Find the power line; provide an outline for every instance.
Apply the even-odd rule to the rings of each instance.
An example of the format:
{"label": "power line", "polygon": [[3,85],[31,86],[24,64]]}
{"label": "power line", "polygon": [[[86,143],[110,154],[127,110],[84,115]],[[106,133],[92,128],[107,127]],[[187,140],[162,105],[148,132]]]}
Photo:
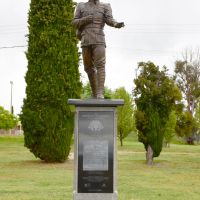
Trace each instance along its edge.
{"label": "power line", "polygon": [[186,24],[182,23],[127,23],[127,25],[138,26],[200,26],[200,23],[194,24],[190,24],[184,23]]}
{"label": "power line", "polygon": [[[116,33],[121,34],[161,34],[199,34],[200,32],[200,24],[131,24],[127,23],[126,25],[125,23],[125,28]],[[110,32],[114,32],[116,30],[110,29]]]}
{"label": "power line", "polygon": [[159,33],[164,34],[162,33],[166,34],[164,33],[169,34],[167,33],[172,34],[199,34],[200,32],[200,30],[159,30],[155,31],[157,30],[152,30],[148,31],[147,29],[147,31],[143,30],[138,30],[134,31],[131,31],[126,33],[131,33],[129,34],[134,33],[156,33],[161,34]]}
{"label": "power line", "polygon": [[[145,49],[140,49],[128,48],[122,47],[112,46],[108,46],[109,49],[114,49],[112,48],[117,49],[124,50],[132,52],[143,53],[150,53],[152,56],[152,54],[155,55],[161,55],[165,54],[165,56],[171,54],[176,53],[176,51],[168,51],[170,50],[166,51],[161,50]],[[4,49],[8,49],[23,48],[28,46],[26,45],[16,45],[14,46],[8,46],[0,47],[0,50]]]}
{"label": "power line", "polygon": [[[200,26],[200,23],[192,23],[194,24],[190,23],[126,23],[126,25],[137,26]],[[1,28],[6,27],[6,28],[9,27],[17,27],[24,26],[28,26],[28,23],[23,23],[25,24],[0,24],[0,28],[3,27]]]}
{"label": "power line", "polygon": [[[147,28],[143,27],[145,28],[140,27],[142,28],[133,28],[128,27],[125,29],[123,29],[117,32],[114,30],[110,29],[109,30],[110,33],[115,32],[119,34],[128,34],[141,33],[145,33],[149,34],[147,33],[160,34],[169,34],[167,33],[172,34],[170,33],[175,34],[199,34],[200,32],[200,27],[198,28],[187,28],[189,29],[183,28],[155,28],[151,27]],[[108,29],[105,31],[109,32],[107,31]]]}
{"label": "power line", "polygon": [[23,24],[0,24],[0,27],[10,27],[23,26],[28,25],[25,23]]}
{"label": "power line", "polygon": [[[138,24],[133,24],[130,23],[126,24],[125,29],[115,34],[122,34],[126,35],[135,34],[156,34],[154,35],[161,34],[187,34],[191,35],[200,34],[200,24]],[[18,25],[14,26],[15,25],[8,25],[6,28],[6,25],[0,25],[0,35],[11,35],[20,34],[22,33],[27,34],[28,28],[27,26],[23,26],[26,24],[22,25]],[[110,32],[116,31],[111,29],[110,28]]]}
{"label": "power line", "polygon": [[4,46],[0,47],[0,49],[8,49],[21,48],[27,47],[27,45],[17,45],[13,46]]}

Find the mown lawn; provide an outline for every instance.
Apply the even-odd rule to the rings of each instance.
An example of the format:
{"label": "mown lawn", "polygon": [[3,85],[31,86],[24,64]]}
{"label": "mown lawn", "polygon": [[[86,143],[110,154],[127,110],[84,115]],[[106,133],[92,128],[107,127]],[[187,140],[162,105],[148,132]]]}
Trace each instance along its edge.
{"label": "mown lawn", "polygon": [[[128,137],[124,143],[124,147],[118,147],[118,184],[119,200],[200,200],[200,146],[177,145],[173,145],[169,148],[164,148],[159,158],[156,158],[154,166],[150,167],[145,165],[145,155],[143,145],[139,143],[132,137]],[[43,162],[33,156],[23,145],[23,137],[21,136],[14,137],[8,136],[0,136],[0,200],[72,200],[73,170],[73,160],[66,161],[65,163],[59,164],[51,164]]]}

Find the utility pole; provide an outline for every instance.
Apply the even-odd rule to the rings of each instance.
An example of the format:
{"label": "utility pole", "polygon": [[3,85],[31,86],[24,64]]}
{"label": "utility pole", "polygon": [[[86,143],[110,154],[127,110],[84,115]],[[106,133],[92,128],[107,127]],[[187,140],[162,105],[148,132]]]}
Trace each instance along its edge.
{"label": "utility pole", "polygon": [[14,113],[12,101],[13,96],[12,98],[13,93],[12,95],[13,91],[13,81],[10,81],[11,87],[11,100],[10,111],[12,115]]}

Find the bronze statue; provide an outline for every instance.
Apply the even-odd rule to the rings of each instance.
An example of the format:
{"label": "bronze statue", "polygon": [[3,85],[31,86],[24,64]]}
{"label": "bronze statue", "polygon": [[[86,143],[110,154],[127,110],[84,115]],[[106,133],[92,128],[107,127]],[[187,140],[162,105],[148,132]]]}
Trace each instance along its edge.
{"label": "bronze statue", "polygon": [[104,31],[103,31],[105,24],[106,24],[112,27],[119,28],[124,27],[124,22],[116,22],[113,18],[112,14],[112,10],[110,4],[103,3],[98,0],[89,0],[85,3],[79,3],[76,9],[75,15],[72,23],[76,27],[77,31],[77,37],[81,40],[82,54],[83,58],[84,68],[88,76],[90,84],[92,90],[93,98],[102,99],[104,98],[103,91],[104,93],[105,71],[105,47],[106,47]]}

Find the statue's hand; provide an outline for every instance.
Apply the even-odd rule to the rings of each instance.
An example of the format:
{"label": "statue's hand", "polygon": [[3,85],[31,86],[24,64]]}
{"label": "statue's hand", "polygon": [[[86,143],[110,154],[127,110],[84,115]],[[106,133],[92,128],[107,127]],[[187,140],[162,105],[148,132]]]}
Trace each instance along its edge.
{"label": "statue's hand", "polygon": [[124,22],[120,22],[116,24],[115,27],[117,28],[121,28],[125,26]]}
{"label": "statue's hand", "polygon": [[89,15],[85,17],[86,24],[87,23],[91,23],[93,20],[93,15]]}

